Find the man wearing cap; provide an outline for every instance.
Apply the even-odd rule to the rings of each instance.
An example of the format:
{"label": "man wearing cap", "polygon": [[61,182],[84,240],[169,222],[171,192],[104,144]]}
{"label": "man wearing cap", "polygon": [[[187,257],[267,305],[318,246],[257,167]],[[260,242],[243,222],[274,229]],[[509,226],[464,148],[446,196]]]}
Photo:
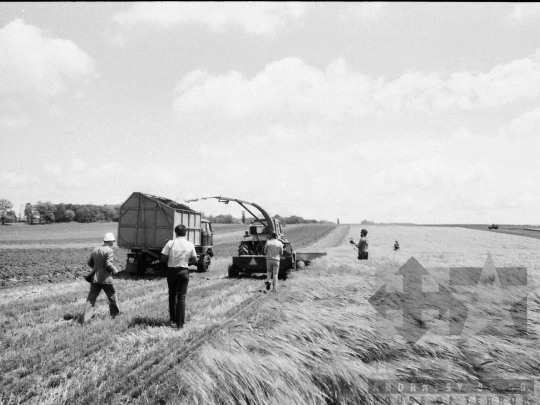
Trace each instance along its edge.
{"label": "man wearing cap", "polygon": [[116,291],[113,282],[112,275],[118,273],[117,268],[113,265],[114,253],[113,247],[115,240],[113,233],[107,233],[104,237],[104,244],[94,249],[87,263],[93,270],[93,275],[91,279],[91,285],[87,300],[84,309],[83,322],[88,322],[92,317],[96,300],[103,289],[109,301],[110,316],[114,318],[120,313],[117,303]]}
{"label": "man wearing cap", "polygon": [[168,267],[167,281],[169,293],[169,305],[170,321],[175,324],[179,328],[183,328],[185,321],[185,303],[189,280],[189,271],[188,269],[190,257],[198,261],[194,244],[186,239],[187,228],[183,225],[177,225],[175,229],[176,238],[167,242],[162,251],[162,262],[166,262]]}
{"label": "man wearing cap", "polygon": [[283,253],[283,245],[278,239],[277,233],[273,232],[270,239],[266,242],[264,250],[266,257],[267,269],[267,273],[266,290],[270,290],[270,286],[272,283],[272,291],[276,293],[277,282],[281,256]]}

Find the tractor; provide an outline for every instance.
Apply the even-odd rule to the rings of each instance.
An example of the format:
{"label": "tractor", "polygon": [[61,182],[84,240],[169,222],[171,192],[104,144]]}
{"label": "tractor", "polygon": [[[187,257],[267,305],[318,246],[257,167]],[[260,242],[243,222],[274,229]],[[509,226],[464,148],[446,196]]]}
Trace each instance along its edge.
{"label": "tractor", "polygon": [[[257,204],[233,198],[219,196],[217,197],[209,197],[199,198],[203,200],[214,198],[223,203],[227,204],[231,201],[235,202],[252,215],[254,219],[248,230],[246,230],[239,245],[238,251],[238,255],[232,257],[232,262],[228,268],[228,274],[230,278],[235,278],[239,276],[241,272],[254,273],[266,273],[266,258],[264,253],[264,249],[266,242],[274,232],[278,235],[278,239],[282,242],[284,248],[284,252],[281,258],[278,277],[285,280],[292,270],[301,270],[314,259],[326,255],[326,253],[305,253],[295,252],[292,246],[283,233],[281,224],[278,219],[272,217],[261,207]],[[254,207],[263,216],[260,219],[248,206]],[[198,201],[199,199],[185,201],[188,202]]]}

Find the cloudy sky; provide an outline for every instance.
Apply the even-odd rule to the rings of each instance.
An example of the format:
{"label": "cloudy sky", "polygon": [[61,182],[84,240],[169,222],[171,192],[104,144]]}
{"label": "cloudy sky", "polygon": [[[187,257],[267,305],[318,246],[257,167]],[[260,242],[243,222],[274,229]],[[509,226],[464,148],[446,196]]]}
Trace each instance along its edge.
{"label": "cloudy sky", "polygon": [[[511,3],[473,4],[429,3],[0,3],[0,195],[16,205],[39,201],[106,204],[122,203],[134,190],[180,200],[220,194],[256,202],[274,214],[347,222],[367,220],[427,223],[498,223],[539,224],[540,220],[540,4]],[[209,214],[230,213],[239,216],[241,210],[212,201],[190,205]]]}

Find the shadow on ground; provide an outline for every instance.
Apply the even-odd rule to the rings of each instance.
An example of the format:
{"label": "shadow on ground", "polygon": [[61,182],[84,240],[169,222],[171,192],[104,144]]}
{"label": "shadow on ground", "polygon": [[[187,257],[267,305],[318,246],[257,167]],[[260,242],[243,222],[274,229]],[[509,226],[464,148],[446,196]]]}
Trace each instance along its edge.
{"label": "shadow on ground", "polygon": [[133,327],[142,325],[143,326],[152,327],[169,326],[170,322],[162,318],[142,317],[135,317],[129,322],[128,327]]}

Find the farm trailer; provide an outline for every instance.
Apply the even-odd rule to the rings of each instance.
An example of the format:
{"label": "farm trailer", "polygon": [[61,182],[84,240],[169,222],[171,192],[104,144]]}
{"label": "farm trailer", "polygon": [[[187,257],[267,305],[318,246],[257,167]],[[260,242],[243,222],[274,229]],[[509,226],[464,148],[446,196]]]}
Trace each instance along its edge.
{"label": "farm trailer", "polygon": [[199,260],[197,261],[191,260],[189,264],[197,267],[200,272],[206,272],[211,263],[213,239],[213,233],[211,223],[201,218],[201,214],[191,209],[187,206],[168,199],[138,192],[134,192],[120,207],[118,229],[118,246],[130,250],[127,255],[126,272],[144,274],[147,268],[164,269],[167,265],[159,261],[162,249],[168,241],[175,238],[174,228],[182,223],[187,229],[186,239],[194,244]]}
{"label": "farm trailer", "polygon": [[[240,272],[257,273],[266,273],[266,258],[264,254],[264,249],[266,242],[270,237],[273,232],[277,233],[279,240],[283,243],[284,251],[280,261],[279,274],[279,279],[286,279],[291,270],[301,270],[314,259],[320,257],[324,256],[328,253],[322,252],[295,252],[292,246],[283,233],[278,219],[272,217],[261,207],[257,204],[237,199],[219,196],[199,198],[203,200],[213,198],[218,199],[218,201],[227,204],[231,201],[236,202],[254,217],[254,223],[251,224],[239,244],[238,255],[232,257],[232,263],[229,265],[228,272],[229,277],[234,278],[239,276]],[[258,218],[256,214],[248,207],[248,205],[257,209],[263,218]],[[199,201],[199,199],[194,199],[185,202]]]}

